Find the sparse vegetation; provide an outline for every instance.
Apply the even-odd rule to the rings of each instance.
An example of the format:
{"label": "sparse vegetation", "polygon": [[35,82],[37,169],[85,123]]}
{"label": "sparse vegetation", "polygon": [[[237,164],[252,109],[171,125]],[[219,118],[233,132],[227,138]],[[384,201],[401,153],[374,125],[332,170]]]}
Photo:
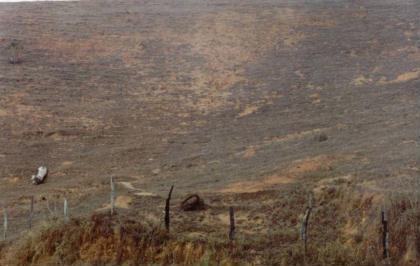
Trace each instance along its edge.
{"label": "sparse vegetation", "polygon": [[9,63],[12,64],[18,64],[22,62],[22,59],[23,47],[21,42],[17,40],[13,40],[8,46],[7,49],[9,53]]}
{"label": "sparse vegetation", "polygon": [[[82,264],[95,265],[111,264],[126,265],[152,264],[205,265],[300,265],[374,265],[378,260],[373,257],[366,257],[364,253],[359,253],[354,249],[340,242],[314,243],[309,246],[305,262],[304,248],[298,241],[277,250],[270,250],[270,244],[266,238],[256,239],[250,239],[233,243],[219,239],[210,238],[206,241],[185,237],[181,234],[168,234],[165,230],[130,220],[121,221],[117,219],[113,220],[107,215],[94,215],[90,219],[74,220],[66,225],[60,223],[47,225],[38,233],[29,236],[25,239],[9,248],[3,261],[8,265],[78,265]],[[275,245],[287,243],[291,240],[297,240],[297,234],[289,232],[276,232],[272,239],[278,241]]]}
{"label": "sparse vegetation", "polygon": [[389,236],[391,260],[393,265],[415,265],[418,261],[420,253],[420,193],[418,191],[411,193],[395,193],[390,196],[388,208],[389,210],[389,218],[390,236]]}
{"label": "sparse vegetation", "polygon": [[[380,211],[384,208],[388,214],[390,265],[418,265],[420,250],[420,190],[414,184],[398,184],[394,180],[416,178],[419,172],[418,151],[419,70],[420,52],[415,40],[419,39],[419,1],[293,1],[189,0],[167,1],[93,1],[50,3],[0,4],[0,162],[0,205],[8,210],[7,240],[0,242],[0,265],[127,265],[150,264],[239,265],[383,265]],[[43,186],[33,186],[29,180],[34,168],[45,163],[52,173]],[[315,197],[308,224],[306,253],[300,232],[309,193]],[[234,209],[235,226],[229,242],[229,206]],[[69,220],[64,224],[63,201],[69,199]],[[109,176],[115,176],[115,190],[109,195]],[[164,201],[171,184],[175,186],[173,198]],[[192,192],[200,196],[186,199]]]}
{"label": "sparse vegetation", "polygon": [[[273,217],[271,229],[263,234],[244,234],[239,224],[238,238],[234,242],[228,241],[227,228],[218,228],[218,232],[210,233],[204,238],[191,232],[209,229],[192,226],[194,222],[180,223],[179,216],[174,222],[175,226],[170,233],[157,223],[127,214],[123,215],[95,214],[88,218],[74,219],[67,224],[56,221],[45,225],[20,241],[5,249],[3,261],[12,265],[93,265],[114,264],[129,265],[152,264],[209,265],[321,265],[377,265],[381,264],[380,228],[379,219],[374,218],[363,233],[363,226],[357,227],[358,231],[349,235],[343,231],[349,223],[365,219],[364,211],[373,211],[372,199],[348,194],[350,190],[343,185],[336,187],[339,181],[331,181],[331,187],[327,187],[317,194],[314,212],[309,224],[308,245],[305,257],[303,243],[299,236],[300,222],[306,201],[306,191],[301,189],[292,189],[287,195],[287,200],[280,198],[284,205],[279,209],[273,210]],[[391,225],[391,252],[394,264],[407,265],[395,259],[408,257],[406,242],[412,232],[406,230],[406,224],[394,221]],[[392,216],[399,209],[409,221],[418,216],[410,214],[411,207],[399,207],[406,201],[394,201]],[[254,194],[243,194],[242,201],[251,200]],[[190,216],[200,214],[192,212]]]}
{"label": "sparse vegetation", "polygon": [[235,247],[229,248],[233,253],[223,251],[228,249],[227,245],[190,240],[181,240],[158,227],[141,223],[131,220],[121,220],[111,216],[102,214],[96,214],[88,219],[74,219],[69,224],[56,223],[45,225],[40,232],[29,236],[18,244],[11,247],[5,260],[8,265],[69,265],[77,263],[86,263],[90,265],[115,264],[128,264],[132,265],[145,264],[179,264],[186,265],[199,264],[206,261],[212,264],[223,262],[233,263],[236,251]]}

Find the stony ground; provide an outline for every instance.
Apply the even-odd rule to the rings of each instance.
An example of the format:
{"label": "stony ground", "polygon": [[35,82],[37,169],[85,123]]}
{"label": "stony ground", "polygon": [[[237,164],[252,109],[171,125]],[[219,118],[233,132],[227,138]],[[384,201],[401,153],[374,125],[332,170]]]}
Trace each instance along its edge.
{"label": "stony ground", "polygon": [[[324,178],[355,179],[365,191],[407,190],[403,181],[419,175],[420,78],[420,3],[416,1],[236,1],[93,1],[41,3],[0,3],[0,202],[9,208],[10,216],[15,222],[11,227],[13,234],[25,227],[30,195],[35,195],[37,217],[44,220],[46,200],[58,202],[67,196],[74,216],[107,207],[110,175],[118,181],[119,208],[153,210],[162,204],[169,187],[175,184],[175,202],[190,193],[200,193],[208,198],[214,208],[206,224],[228,223],[225,208],[232,204],[243,210],[243,229],[254,233],[264,229],[271,204],[286,196],[289,190],[301,191]],[[48,165],[50,172],[46,184],[33,186],[29,179],[39,165]],[[7,47],[15,39],[22,48],[22,63],[13,65],[8,62],[11,52]],[[297,205],[303,212],[304,200]]]}

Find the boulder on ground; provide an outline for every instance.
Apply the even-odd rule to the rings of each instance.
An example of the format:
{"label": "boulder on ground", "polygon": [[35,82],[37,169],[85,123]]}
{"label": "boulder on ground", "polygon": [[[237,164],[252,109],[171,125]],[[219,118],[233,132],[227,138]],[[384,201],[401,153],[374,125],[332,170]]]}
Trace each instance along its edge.
{"label": "boulder on ground", "polygon": [[181,209],[184,211],[196,211],[203,210],[207,207],[206,206],[204,202],[197,194],[195,194],[188,196],[181,204]]}
{"label": "boulder on ground", "polygon": [[318,137],[318,141],[321,142],[327,141],[328,140],[328,136],[324,133],[321,133]]}

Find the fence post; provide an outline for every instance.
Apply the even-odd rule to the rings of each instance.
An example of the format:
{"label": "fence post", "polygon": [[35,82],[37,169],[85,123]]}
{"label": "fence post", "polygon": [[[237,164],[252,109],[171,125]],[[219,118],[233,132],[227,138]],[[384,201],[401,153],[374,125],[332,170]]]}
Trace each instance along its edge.
{"label": "fence post", "polygon": [[170,228],[170,202],[172,193],[174,186],[172,185],[169,192],[168,196],[166,200],[165,209],[165,227],[168,232],[169,232]]}
{"label": "fence post", "polygon": [[58,198],[57,200],[53,200],[53,207],[54,209],[53,210],[55,215],[57,215],[57,204]]}
{"label": "fence post", "polygon": [[313,205],[312,202],[312,195],[310,194],[309,198],[309,202],[307,207],[305,213],[301,228],[301,239],[303,240],[304,244],[304,256],[306,260],[307,247],[307,243],[308,237],[307,238],[309,220],[311,212],[312,212]]}
{"label": "fence post", "polygon": [[45,200],[46,198],[46,204],[48,212],[49,210],[49,216],[50,214],[53,218],[54,216],[54,211],[51,209],[49,200],[46,196]]}
{"label": "fence post", "polygon": [[4,231],[3,232],[3,239],[6,240],[8,228],[8,218],[7,209],[8,208],[4,207],[3,212],[3,219],[4,217],[3,227]]}
{"label": "fence post", "polygon": [[34,196],[31,196],[30,208],[29,221],[29,229],[32,229],[33,218],[34,208]]}
{"label": "fence post", "polygon": [[235,237],[235,224],[234,211],[233,207],[230,207],[229,210],[230,223],[229,238],[230,241],[233,241]]}
{"label": "fence post", "polygon": [[66,198],[64,198],[64,222],[67,222],[68,220],[68,202]]}
{"label": "fence post", "polygon": [[115,186],[114,181],[112,176],[110,180],[111,190],[110,199],[111,211],[111,215],[115,214],[114,213],[115,197]]}
{"label": "fence post", "polygon": [[383,258],[385,259],[389,258],[389,245],[388,241],[389,237],[388,226],[388,220],[384,209],[382,209],[381,214],[381,220],[383,228],[382,236],[383,254]]}

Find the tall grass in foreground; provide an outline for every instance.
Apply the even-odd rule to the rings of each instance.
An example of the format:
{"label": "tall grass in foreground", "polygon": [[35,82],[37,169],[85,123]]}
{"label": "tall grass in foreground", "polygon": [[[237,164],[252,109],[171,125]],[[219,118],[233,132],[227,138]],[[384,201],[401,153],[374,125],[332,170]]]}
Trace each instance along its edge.
{"label": "tall grass in foreground", "polygon": [[[307,251],[305,257],[304,246],[299,236],[300,218],[304,213],[307,191],[293,190],[276,203],[277,208],[273,212],[273,221],[283,221],[271,226],[269,230],[247,235],[238,224],[237,240],[230,242],[227,236],[227,225],[213,225],[202,232],[210,233],[204,237],[196,237],[193,233],[200,230],[201,224],[193,226],[183,219],[170,233],[162,227],[150,221],[140,219],[132,220],[132,216],[101,214],[95,214],[90,217],[70,220],[66,223],[52,222],[34,230],[23,239],[8,246],[0,243],[0,265],[148,265],[152,264],[165,265],[173,264],[182,265],[331,265],[339,266],[344,265],[364,266],[373,265],[415,265],[419,261],[420,247],[420,193],[416,185],[409,185],[410,190],[402,190],[398,193],[393,192],[384,197],[367,190],[363,187],[356,187],[350,182],[338,179],[324,184],[322,188],[316,190],[316,197],[313,215],[309,223],[309,235]],[[380,211],[381,207],[387,210],[389,225],[389,247],[390,259],[387,263],[382,258]],[[250,197],[255,201],[255,195],[242,195],[243,199]],[[265,207],[272,207],[271,202]]]}
{"label": "tall grass in foreground", "polygon": [[392,263],[396,265],[418,265],[420,251],[420,179],[413,178],[406,181],[401,187],[409,188],[406,191],[389,193],[387,205],[389,209],[390,225],[390,250]]}

